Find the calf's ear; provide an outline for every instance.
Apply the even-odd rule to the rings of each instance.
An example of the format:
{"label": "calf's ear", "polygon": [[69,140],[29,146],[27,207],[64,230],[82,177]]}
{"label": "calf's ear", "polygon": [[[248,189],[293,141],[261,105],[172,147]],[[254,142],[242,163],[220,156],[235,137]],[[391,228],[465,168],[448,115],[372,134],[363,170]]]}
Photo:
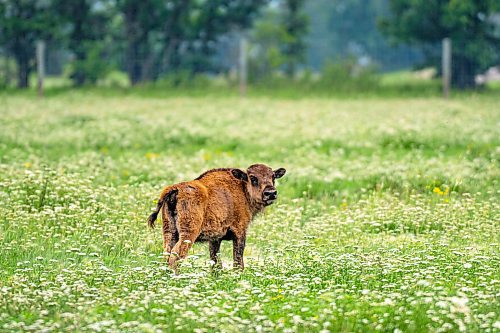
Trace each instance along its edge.
{"label": "calf's ear", "polygon": [[284,176],[286,172],[286,169],[284,168],[280,168],[273,171],[273,176],[275,179],[280,178]]}
{"label": "calf's ear", "polygon": [[232,169],[231,172],[234,177],[245,182],[249,181],[248,180],[248,177],[246,173],[239,169]]}

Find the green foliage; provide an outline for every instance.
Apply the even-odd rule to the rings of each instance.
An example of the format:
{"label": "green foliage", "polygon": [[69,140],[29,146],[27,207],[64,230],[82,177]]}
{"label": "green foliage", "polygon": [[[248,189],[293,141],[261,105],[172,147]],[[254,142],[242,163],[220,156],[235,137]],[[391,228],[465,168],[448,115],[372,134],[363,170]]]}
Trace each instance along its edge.
{"label": "green foliage", "polygon": [[126,73],[120,71],[114,70],[112,70],[108,72],[106,76],[98,81],[100,86],[100,87],[115,88],[126,88],[130,86],[129,81],[127,76]]}
{"label": "green foliage", "polygon": [[[489,66],[497,64],[500,59],[500,35],[496,33],[492,16],[495,12],[494,1],[472,0],[457,1],[451,0],[414,1],[402,0],[390,0],[391,16],[381,21],[381,26],[384,32],[396,40],[415,44],[425,48],[431,45],[440,43],[443,38],[450,37],[453,43],[452,80],[453,85],[458,88],[466,88],[475,86],[474,76]],[[436,61],[436,68],[440,63]]]}
{"label": "green foliage", "polygon": [[16,85],[20,88],[27,88],[29,83],[29,76],[34,66],[35,46],[35,42],[40,39],[47,40],[57,39],[60,35],[59,26],[60,22],[51,1],[23,0],[24,1],[12,0],[4,0],[0,2],[0,44],[16,61],[18,76]]}
{"label": "green foliage", "polygon": [[304,1],[291,0],[278,2],[279,7],[271,7],[262,12],[260,18],[256,20],[255,24],[251,31],[251,36],[252,44],[250,52],[249,77],[250,82],[256,82],[264,80],[269,81],[271,76],[282,70],[290,79],[295,77],[298,65],[303,64],[305,60],[305,56],[306,46],[305,39],[308,32],[308,18],[303,11]]}
{"label": "green foliage", "polygon": [[309,20],[303,9],[305,2],[304,0],[283,0],[284,12],[282,19],[282,23],[284,32],[284,42],[282,46],[282,51],[285,56],[285,73],[291,78],[295,77],[296,70],[298,65],[304,62],[305,58],[306,46],[305,38],[308,32]]}
{"label": "green foliage", "polygon": [[76,85],[80,86],[86,83],[92,84],[96,84],[100,79],[104,79],[111,70],[110,64],[103,59],[104,50],[104,46],[101,44],[93,42],[85,43],[87,42],[82,42],[81,50],[86,55],[81,59],[75,59],[69,66],[69,77],[73,80]]}
{"label": "green foliage", "polygon": [[161,76],[163,77],[155,83],[155,87],[160,87],[166,89],[198,89],[202,90],[214,84],[209,77],[203,74],[198,74],[194,75],[191,71],[186,70]]}
{"label": "green foliage", "polygon": [[[498,329],[497,303],[500,256],[498,234],[500,213],[499,178],[498,96],[476,96],[472,98],[345,99],[307,98],[292,100],[247,97],[149,98],[131,95],[102,96],[104,90],[81,89],[39,99],[26,93],[0,94],[2,117],[0,142],[0,330],[8,332],[43,331],[97,332],[236,332],[376,332],[439,332],[443,331],[492,332]],[[244,167],[262,161],[274,167],[287,167],[287,176],[276,181],[280,198],[250,225],[245,253],[246,268],[243,272],[231,270],[232,242],[222,243],[223,270],[212,271],[208,258],[207,244],[196,244],[176,277],[169,271],[162,254],[162,239],[159,227],[153,232],[146,228],[146,219],[164,185],[191,179],[212,167]]]}
{"label": "green foliage", "polygon": [[4,88],[9,87],[14,80],[16,71],[16,66],[15,61],[0,52],[0,88]]}
{"label": "green foliage", "polygon": [[[74,85],[95,84],[105,79],[110,70],[126,70],[131,84],[155,81],[166,75],[170,77],[181,76],[185,73],[218,75],[232,70],[237,52],[234,45],[234,37],[240,34],[249,35],[251,40],[249,68],[249,82],[276,80],[276,72],[282,72],[290,78],[295,78],[310,70],[319,71],[329,59],[343,59],[353,57],[364,66],[371,64],[378,66],[381,70],[405,68],[421,57],[420,53],[405,46],[410,43],[418,47],[427,58],[424,65],[439,68],[439,43],[443,37],[451,37],[453,42],[453,84],[458,87],[474,86],[474,75],[500,61],[500,28],[497,17],[498,1],[412,0],[317,0],[313,1],[295,0],[259,1],[237,0],[175,0],[171,1],[155,0],[42,0],[1,0],[0,5],[0,45],[2,52],[15,61],[18,87],[27,87],[34,68],[35,40],[42,39],[47,41],[50,72],[59,72],[61,63],[71,59],[70,77]],[[376,22],[381,18],[383,31],[393,40],[404,45],[391,50],[388,41],[376,28]],[[254,29],[249,30],[256,18],[257,22]]]}
{"label": "green foliage", "polygon": [[280,13],[273,9],[266,9],[256,21],[251,31],[251,45],[249,53],[249,63],[248,78],[249,82],[253,83],[267,79],[267,80],[281,68],[286,62],[286,57],[281,48],[284,43],[286,35],[287,34],[280,22]]}
{"label": "green foliage", "polygon": [[[53,0],[59,14],[67,25],[68,31],[65,36],[69,50],[74,53],[75,58],[70,67],[70,76],[76,86],[81,86],[87,83],[94,84],[101,78],[105,77],[107,73],[111,68],[109,61],[104,59],[106,48],[106,40],[110,33],[110,21],[113,15],[110,1],[94,0],[77,0],[73,1]],[[107,44],[111,42],[108,37]]]}
{"label": "green foliage", "polygon": [[206,1],[178,0],[174,1],[146,0],[142,1],[128,0],[77,0],[73,1],[53,0],[38,1],[30,0],[17,1],[7,0],[0,2],[0,45],[4,48],[16,59],[19,76],[19,87],[27,87],[29,76],[34,64],[35,40],[42,39],[49,41],[57,41],[57,47],[67,47],[74,57],[70,75],[75,85],[80,86],[89,83],[93,84],[105,77],[108,71],[119,66],[126,68],[131,84],[156,80],[163,74],[180,70],[198,73],[218,70],[212,63],[211,58],[215,53],[216,42],[220,36],[232,30],[247,28],[251,23],[256,12],[266,1],[227,0]]}
{"label": "green foliage", "polygon": [[216,41],[223,34],[235,28],[243,29],[250,25],[254,15],[265,2],[264,0],[252,1],[240,0],[228,2],[224,0],[208,1],[172,1],[166,7],[163,1],[153,0],[141,1],[123,0],[118,2],[118,8],[121,12],[124,19],[124,37],[126,41],[127,63],[127,71],[132,84],[156,79],[162,74],[168,74],[180,70],[188,70],[195,73],[215,71],[210,58],[215,52]]}
{"label": "green foliage", "polygon": [[381,33],[377,26],[377,21],[388,14],[389,4],[387,0],[316,0],[306,2],[304,9],[310,19],[310,32],[307,37],[308,46],[307,53],[307,64],[316,71],[324,66],[325,62],[332,58],[339,59],[351,57],[355,57],[367,63],[376,64],[382,70],[397,70],[410,68],[422,61],[422,57],[418,49],[404,45],[394,46],[389,43],[388,38]]}
{"label": "green foliage", "polygon": [[342,61],[328,61],[320,73],[314,73],[310,71],[303,71],[292,80],[278,72],[270,72],[254,82],[255,89],[272,91],[276,94],[287,90],[292,94],[299,94],[299,96],[303,96],[307,94],[332,95],[353,94],[362,94],[379,92],[380,75],[373,66],[360,66],[354,58],[349,58]]}
{"label": "green foliage", "polygon": [[340,62],[328,62],[323,69],[321,77],[318,81],[318,85],[322,87],[337,91],[368,91],[377,87],[378,83],[378,76],[375,67],[371,66],[360,66],[353,57]]}

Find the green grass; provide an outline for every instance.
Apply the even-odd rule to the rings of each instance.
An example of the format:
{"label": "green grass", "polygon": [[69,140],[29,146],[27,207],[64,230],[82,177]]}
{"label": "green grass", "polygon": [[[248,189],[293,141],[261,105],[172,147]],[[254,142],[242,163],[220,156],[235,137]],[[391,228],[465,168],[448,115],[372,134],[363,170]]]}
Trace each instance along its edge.
{"label": "green grass", "polygon": [[[441,79],[433,76],[435,71],[430,67],[419,71],[405,70],[383,73],[367,71],[362,77],[349,77],[349,64],[335,64],[328,73],[323,73],[322,77],[312,73],[303,73],[293,81],[283,76],[272,76],[249,84],[247,91],[248,96],[254,98],[262,98],[301,99],[305,97],[314,98],[331,98],[347,100],[358,99],[377,99],[384,98],[388,99],[442,97]],[[120,98],[124,96],[146,98],[174,98],[180,96],[196,98],[213,97],[239,97],[239,84],[234,79],[224,75],[216,76],[199,75],[192,77],[187,73],[161,77],[158,81],[140,84],[130,87],[126,73],[118,71],[113,71],[97,82],[97,86],[86,86],[78,88],[79,94],[91,94],[96,96]],[[65,96],[72,93],[75,89],[70,79],[64,76],[50,76],[45,79],[45,97]],[[452,90],[450,95],[454,98],[462,98],[466,96],[483,96],[498,97],[500,93],[500,82],[491,82],[481,88],[464,91]],[[22,92],[15,90],[13,83],[8,88],[0,89],[0,96],[7,94],[33,96],[37,94],[36,73],[30,77],[30,88]]]}
{"label": "green grass", "polygon": [[[219,97],[180,97],[160,98],[135,92],[125,96],[83,90],[75,92],[59,91],[39,100],[32,93],[0,94],[0,331],[196,332],[213,331],[235,332],[270,331],[305,332],[425,332],[468,331],[497,332],[500,328],[498,305],[500,205],[499,201],[500,115],[497,96],[491,94],[459,96],[447,101],[437,98],[315,98],[291,99]],[[288,173],[279,183],[280,200],[252,223],[247,241],[245,272],[226,269],[212,273],[206,244],[196,244],[177,277],[171,274],[161,256],[161,233],[146,230],[146,220],[164,184],[192,179],[210,167],[244,167],[257,162],[287,168]],[[231,243],[222,243],[224,265],[231,265]]]}

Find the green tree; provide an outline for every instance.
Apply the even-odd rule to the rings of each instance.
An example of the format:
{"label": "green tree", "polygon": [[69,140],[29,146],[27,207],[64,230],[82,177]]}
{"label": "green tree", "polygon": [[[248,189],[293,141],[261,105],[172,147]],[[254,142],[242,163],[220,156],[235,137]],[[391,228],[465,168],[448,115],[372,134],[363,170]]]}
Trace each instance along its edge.
{"label": "green tree", "polygon": [[60,22],[60,18],[55,12],[52,1],[30,0],[0,0],[0,42],[8,53],[12,55],[15,60],[17,68],[17,87],[26,89],[29,85],[29,76],[34,67],[35,49],[35,44],[38,39],[49,40],[54,39],[57,34]]}
{"label": "green tree", "polygon": [[267,7],[256,21],[250,33],[251,45],[249,55],[249,82],[255,82],[267,78],[281,68],[286,62],[286,57],[283,52],[282,49],[287,37],[287,34],[282,23],[282,12],[272,7]]}
{"label": "green tree", "polygon": [[178,70],[181,65],[182,60],[180,54],[179,55],[181,45],[186,39],[189,33],[190,19],[190,9],[192,5],[191,0],[186,0],[182,1],[175,1],[171,3],[171,6],[165,8],[166,12],[163,26],[161,27],[163,36],[162,44],[163,44],[161,56],[162,56],[162,69],[166,72],[173,72]]}
{"label": "green tree", "polygon": [[184,69],[194,73],[212,70],[211,57],[215,53],[218,38],[232,29],[241,29],[249,26],[258,10],[267,0],[248,1],[244,0],[175,0],[167,2],[159,0],[117,0],[118,9],[122,14],[124,23],[126,44],[127,71],[132,84],[144,81],[154,80],[161,72],[168,73]]}
{"label": "green tree", "polygon": [[[451,38],[453,44],[452,77],[452,85],[461,89],[475,87],[475,75],[498,61],[500,52],[500,37],[494,34],[494,25],[491,19],[492,15],[498,8],[497,0],[389,0],[391,15],[381,21],[382,31],[399,42],[405,42],[418,45],[423,48],[440,43],[443,38],[447,37]],[[438,61],[435,67],[439,67]]]}
{"label": "green tree", "polygon": [[106,74],[109,67],[107,62],[101,56],[104,50],[104,41],[109,35],[109,31],[108,23],[111,19],[113,14],[109,1],[101,0],[74,0],[70,1],[60,0],[56,0],[56,7],[68,26],[67,43],[69,49],[74,54],[75,58],[72,64],[70,76],[76,86],[80,86],[88,82],[95,83],[98,79]]}
{"label": "green tree", "polygon": [[187,52],[184,55],[187,67],[195,73],[200,72],[218,70],[212,66],[210,61],[212,56],[216,50],[218,38],[232,30],[241,30],[250,26],[258,11],[268,0],[256,0],[252,1],[242,0],[205,0],[195,2],[191,7],[191,18],[186,37]]}
{"label": "green tree", "polygon": [[155,31],[158,31],[160,25],[162,1],[158,0],[144,0],[140,1],[132,0],[117,0],[117,7],[123,16],[124,30],[124,35],[126,42],[126,49],[125,53],[126,61],[126,67],[130,82],[133,85],[146,80],[149,65],[153,63],[154,56],[152,39]]}
{"label": "green tree", "polygon": [[293,77],[296,71],[297,65],[305,61],[306,44],[305,39],[308,32],[309,21],[307,16],[303,10],[305,0],[284,0],[283,7],[284,7],[283,24],[284,30],[286,33],[284,43],[282,47],[286,59],[285,72],[289,77]]}

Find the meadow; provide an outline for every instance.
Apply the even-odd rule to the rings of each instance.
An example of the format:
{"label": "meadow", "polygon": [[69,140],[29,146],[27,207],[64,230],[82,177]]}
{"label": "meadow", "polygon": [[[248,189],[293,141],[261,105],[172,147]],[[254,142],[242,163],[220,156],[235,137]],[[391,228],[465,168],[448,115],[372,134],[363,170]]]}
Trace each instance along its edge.
{"label": "meadow", "polygon": [[[448,101],[435,97],[300,98],[174,97],[102,95],[83,90],[56,94],[40,100],[30,94],[0,94],[0,331],[9,332],[360,332],[498,332],[500,328],[499,294],[500,272],[500,203],[499,199],[500,123],[499,97],[490,94],[457,96]],[[161,230],[147,230],[146,221],[164,185],[192,179],[211,167],[245,167],[257,162],[288,169],[287,175],[278,181],[279,200],[251,223],[245,254],[246,270],[232,270],[232,243],[222,244],[222,259],[226,267],[220,271],[211,271],[207,244],[196,244],[176,277],[162,259]]]}

